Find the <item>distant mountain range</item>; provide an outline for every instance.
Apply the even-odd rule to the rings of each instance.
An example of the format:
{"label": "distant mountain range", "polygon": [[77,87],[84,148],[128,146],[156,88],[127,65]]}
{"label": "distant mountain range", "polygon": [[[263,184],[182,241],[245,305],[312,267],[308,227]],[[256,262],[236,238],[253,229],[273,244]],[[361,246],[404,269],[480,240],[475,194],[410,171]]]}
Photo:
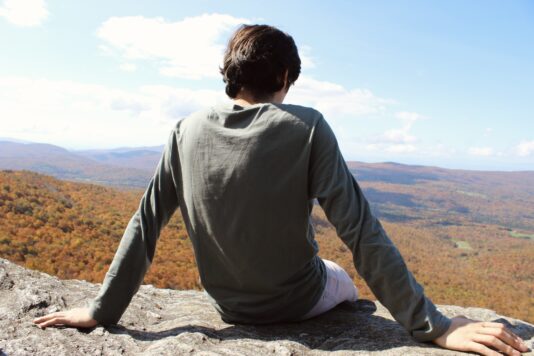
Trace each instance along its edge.
{"label": "distant mountain range", "polygon": [[106,164],[151,171],[152,172],[155,168],[162,154],[164,146],[160,146],[125,148],[91,150],[73,151],[75,153],[90,159]]}
{"label": "distant mountain range", "polygon": [[374,209],[378,216],[394,221],[422,220],[431,224],[438,223],[446,225],[463,225],[466,218],[479,223],[495,224],[534,231],[534,171],[507,172],[458,170],[435,167],[399,164],[390,162],[378,163],[348,162],[349,168],[362,187],[366,196],[371,202]]}
{"label": "distant mountain range", "polygon": [[[391,162],[369,163],[350,161],[348,165],[370,201],[376,214],[391,221],[425,220],[447,224],[460,224],[467,214],[472,220],[482,223],[494,223],[504,226],[534,231],[534,171],[509,172],[457,170],[426,166],[408,165]],[[47,144],[0,141],[0,169],[28,170],[46,174],[62,179],[116,186],[139,188],[144,189],[149,181],[160,158],[163,146],[71,151],[58,146]]]}
{"label": "distant mountain range", "polygon": [[134,148],[126,148],[106,150],[71,151],[55,145],[38,143],[24,143],[8,141],[0,141],[0,169],[28,170],[51,175],[57,178],[117,186],[137,187],[141,188],[146,186],[161,155],[162,148],[158,147]]}
{"label": "distant mountain range", "polygon": [[0,142],[8,142],[25,143],[32,143],[32,142],[25,140],[15,139],[7,137],[0,137]]}

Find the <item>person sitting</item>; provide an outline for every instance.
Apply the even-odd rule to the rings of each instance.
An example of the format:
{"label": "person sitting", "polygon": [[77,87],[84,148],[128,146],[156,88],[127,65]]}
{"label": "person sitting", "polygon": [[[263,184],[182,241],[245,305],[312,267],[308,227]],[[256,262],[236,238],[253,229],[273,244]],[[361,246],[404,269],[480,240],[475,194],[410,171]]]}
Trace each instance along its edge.
{"label": "person sitting", "polygon": [[237,324],[261,324],[307,320],[323,313],[344,301],[357,301],[358,290],[347,273],[337,263],[319,258],[311,214],[316,199],[339,236],[352,253],[355,267],[378,299],[417,341],[432,341],[441,347],[496,355],[488,346],[511,355],[527,350],[520,339],[500,323],[479,322],[462,317],[448,318],[439,312],[407,267],[401,255],[371,210],[367,200],[341,154],[336,137],[322,113],[311,107],[283,103],[286,95],[300,75],[301,63],[294,40],[290,35],[268,25],[241,25],[228,42],[221,71],[230,102],[220,103],[199,110],[178,121],[169,136],[155,173],[141,199],[139,207],[129,222],[99,293],[89,307],[54,313],[35,319],[41,328],[59,324],[78,327],[90,327],[117,323],[137,291],[152,261],[160,231],[179,207],[192,244],[202,285],[214,306],[225,322]]}

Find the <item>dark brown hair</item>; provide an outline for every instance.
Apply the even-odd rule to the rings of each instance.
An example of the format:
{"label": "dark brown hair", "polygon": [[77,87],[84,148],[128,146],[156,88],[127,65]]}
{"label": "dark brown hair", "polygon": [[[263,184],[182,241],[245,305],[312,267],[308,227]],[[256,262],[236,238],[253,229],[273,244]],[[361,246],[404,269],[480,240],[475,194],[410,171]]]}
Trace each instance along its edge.
{"label": "dark brown hair", "polygon": [[285,71],[288,70],[288,84],[286,90],[297,80],[301,69],[301,61],[293,38],[288,34],[268,25],[241,25],[230,38],[224,56],[223,67],[219,69],[226,87],[226,94],[231,98],[235,98],[241,88],[247,89],[256,100],[264,100],[283,87]]}

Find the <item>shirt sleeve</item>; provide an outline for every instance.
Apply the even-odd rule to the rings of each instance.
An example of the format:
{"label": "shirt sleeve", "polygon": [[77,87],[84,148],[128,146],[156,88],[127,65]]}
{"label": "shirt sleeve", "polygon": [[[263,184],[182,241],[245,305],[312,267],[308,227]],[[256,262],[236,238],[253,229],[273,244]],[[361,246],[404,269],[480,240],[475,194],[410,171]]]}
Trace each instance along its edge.
{"label": "shirt sleeve", "polygon": [[178,206],[178,197],[177,190],[180,185],[178,172],[180,168],[177,146],[176,128],[171,134],[165,147],[155,172],[140,202],[138,209],[128,223],[112,262],[97,296],[90,305],[90,315],[101,324],[114,324],[118,322],[143,280],[145,274],[153,259],[157,240],[161,230],[166,224]]}
{"label": "shirt sleeve", "polygon": [[438,311],[433,303],[424,294],[423,288],[408,269],[399,251],[389,238],[378,219],[372,214],[368,202],[342,156],[335,136],[327,122],[321,117],[316,125],[312,144],[310,168],[309,193],[311,198],[316,198],[324,210],[328,219],[334,226],[338,235],[353,254],[353,261],[357,271],[364,279],[376,297],[390,312],[395,319],[418,341],[430,341],[442,335],[449,327],[451,320]]}

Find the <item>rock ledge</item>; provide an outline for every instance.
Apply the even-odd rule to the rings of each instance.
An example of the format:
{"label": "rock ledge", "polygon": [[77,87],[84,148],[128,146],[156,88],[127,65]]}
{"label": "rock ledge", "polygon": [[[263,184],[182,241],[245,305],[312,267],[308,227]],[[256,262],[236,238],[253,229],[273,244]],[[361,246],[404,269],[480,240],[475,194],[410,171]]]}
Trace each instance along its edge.
{"label": "rock ledge", "polygon": [[[381,304],[363,300],[351,304],[345,303],[321,316],[305,322],[264,326],[237,326],[224,323],[202,292],[159,289],[149,285],[142,286],[118,326],[80,330],[69,328],[50,328],[42,330],[32,324],[31,319],[46,313],[83,305],[98,292],[99,286],[84,281],[72,280],[61,280],[43,273],[26,269],[0,258],[0,355],[120,355],[124,354],[167,355],[195,354],[200,355],[321,355],[325,354],[342,355],[372,354],[387,355],[458,355],[462,353],[443,350],[432,345],[414,342]],[[501,316],[487,309],[439,305],[439,309],[450,317],[460,314],[480,320],[503,322],[524,339],[532,350],[534,338],[534,325],[518,320]]]}

